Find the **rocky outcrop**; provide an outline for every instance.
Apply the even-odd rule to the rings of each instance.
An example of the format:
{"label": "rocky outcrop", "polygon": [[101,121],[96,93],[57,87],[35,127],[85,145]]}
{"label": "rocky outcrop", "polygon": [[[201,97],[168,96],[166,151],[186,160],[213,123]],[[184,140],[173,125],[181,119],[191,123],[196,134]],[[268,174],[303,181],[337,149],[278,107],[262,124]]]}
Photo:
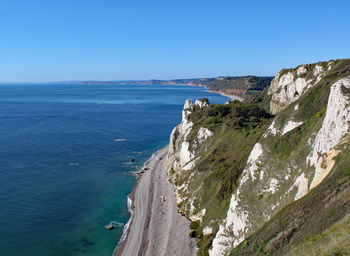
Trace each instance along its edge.
{"label": "rocky outcrop", "polygon": [[[213,248],[209,251],[211,255],[227,255],[231,249],[239,244],[248,236],[259,228],[273,216],[283,207],[292,201],[297,200],[306,195],[309,190],[319,185],[332,169],[334,162],[333,157],[339,152],[335,149],[349,131],[350,113],[350,100],[345,91],[350,88],[350,78],[345,78],[336,82],[331,86],[328,101],[326,115],[318,132],[316,138],[313,136],[309,138],[309,146],[302,149],[308,148],[309,155],[304,158],[305,163],[294,158],[282,159],[271,158],[271,137],[282,136],[302,125],[302,121],[287,120],[280,128],[276,128],[276,119],[270,126],[266,132],[252,150],[241,178],[240,185],[232,197],[226,219],[223,222],[213,242]],[[292,94],[276,92],[277,96],[272,98],[282,103],[274,110],[278,112],[305,93],[307,86],[303,88],[292,82],[292,74],[288,73],[280,80],[283,85],[289,87],[285,92],[292,91],[297,91],[301,92],[297,98],[290,98]],[[313,73],[318,76],[322,75],[323,69],[316,66]],[[262,199],[269,195],[269,203]],[[292,120],[294,113],[289,113]],[[279,80],[278,75],[274,83]],[[302,69],[299,73],[306,71]],[[293,108],[297,112],[298,108]]]}
{"label": "rocky outcrop", "polygon": [[328,102],[326,115],[322,127],[318,133],[315,140],[312,151],[307,159],[308,164],[316,168],[314,176],[309,188],[313,188],[317,186],[331,170],[334,164],[333,157],[336,157],[338,151],[334,149],[342,140],[349,129],[350,115],[349,100],[349,96],[342,91],[350,88],[350,77],[340,80],[332,85]]}
{"label": "rocky outcrop", "polygon": [[213,131],[212,133],[209,129],[202,127],[201,127],[198,132],[198,134],[197,139],[199,143],[201,143],[206,140],[211,136],[213,135]]}
{"label": "rocky outcrop", "polygon": [[[182,121],[173,131],[170,138],[170,145],[166,163],[166,169],[174,186],[180,211],[191,220],[201,223],[202,234],[207,240],[211,238],[209,252],[211,256],[229,255],[230,251],[259,230],[286,206],[306,196],[324,180],[335,165],[335,157],[341,152],[343,144],[348,141],[350,121],[350,62],[332,61],[300,66],[294,69],[283,70],[274,78],[268,91],[269,107],[274,116],[270,116],[260,130],[247,130],[247,136],[258,134],[246,150],[238,176],[232,176],[233,189],[229,191],[225,200],[226,208],[218,218],[208,218],[208,216],[215,216],[209,207],[200,200],[208,188],[213,193],[223,194],[228,188],[225,183],[215,188],[211,183],[217,183],[207,166],[219,165],[221,169],[214,175],[231,175],[227,159],[240,160],[220,149],[221,144],[230,147],[229,138],[234,145],[234,136],[226,136],[224,142],[216,137],[232,131],[224,129],[246,129],[247,121],[256,121],[249,116],[244,119],[239,114],[245,115],[244,109],[249,105],[241,102],[238,110],[243,112],[232,112],[228,115],[237,115],[233,122],[221,121],[217,117],[234,106],[235,102],[220,106],[211,106],[205,101],[196,101],[194,105],[190,99],[186,101],[182,115]],[[199,109],[195,116],[200,116],[200,125],[190,115]],[[202,117],[203,112],[210,120],[209,125]],[[266,250],[270,250],[275,240],[269,243]],[[222,200],[215,194],[215,197],[204,197],[216,200]],[[213,158],[211,153],[216,153],[221,157]],[[234,150],[245,149],[243,147]]]}
{"label": "rocky outcrop", "polygon": [[196,149],[210,137],[215,134],[208,129],[203,127],[199,128],[197,135],[191,145],[188,140],[188,136],[191,132],[193,128],[193,123],[188,119],[194,106],[202,108],[209,106],[210,104],[208,99],[196,100],[194,105],[191,99],[185,101],[182,113],[182,120],[180,124],[174,128],[171,134],[169,148],[166,160],[165,161],[165,168],[171,180],[175,186],[175,192],[177,196],[177,204],[187,200],[190,206],[186,209],[188,217],[193,221],[200,220],[205,213],[205,208],[195,214],[195,208],[193,205],[194,198],[187,197],[187,186],[193,177],[192,175],[183,183],[179,187],[176,183],[177,178],[182,175],[181,173],[192,169],[199,157],[196,153]]}
{"label": "rocky outcrop", "polygon": [[283,70],[273,79],[269,88],[268,94],[273,96],[270,103],[270,109],[272,114],[276,114],[282,110],[287,106],[298,99],[308,90],[321,80],[320,79],[326,75],[326,72],[331,70],[332,62],[329,62],[327,66],[327,70],[320,64],[314,65],[304,65],[300,66],[295,69],[287,70]]}
{"label": "rocky outcrop", "polygon": [[170,141],[168,153],[165,163],[166,168],[168,171],[173,170],[179,170],[186,166],[186,164],[192,165],[190,163],[194,156],[194,155],[189,149],[189,144],[186,140],[188,135],[191,131],[193,124],[188,118],[191,112],[191,108],[193,107],[192,100],[188,99],[185,102],[182,113],[182,122],[177,126],[173,130],[170,136]]}
{"label": "rocky outcrop", "polygon": [[195,106],[197,106],[201,108],[209,105],[209,103],[208,99],[204,98],[205,99],[196,100],[195,102]]}

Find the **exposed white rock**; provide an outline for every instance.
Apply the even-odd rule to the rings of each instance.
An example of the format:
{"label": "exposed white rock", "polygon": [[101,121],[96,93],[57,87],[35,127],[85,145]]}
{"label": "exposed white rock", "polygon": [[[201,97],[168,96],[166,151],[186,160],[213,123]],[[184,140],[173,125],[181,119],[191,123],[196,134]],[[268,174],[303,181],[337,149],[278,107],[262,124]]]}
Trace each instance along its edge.
{"label": "exposed white rock", "polygon": [[295,196],[294,200],[297,200],[306,195],[308,191],[308,179],[306,178],[304,173],[301,173],[301,175],[297,177],[296,182],[295,180],[294,186],[297,186],[298,188],[297,194]]}
{"label": "exposed white rock", "polygon": [[188,99],[185,102],[182,114],[182,120],[180,124],[174,128],[170,136],[170,141],[169,145],[168,154],[164,164],[165,168],[168,173],[172,169],[177,171],[182,169],[187,170],[194,166],[194,162],[189,162],[194,159],[194,155],[189,149],[189,144],[186,140],[187,136],[192,131],[193,123],[188,120],[188,117],[191,112],[193,104],[192,105],[192,100]]}
{"label": "exposed white rock", "polygon": [[[191,160],[184,165],[182,166],[181,170],[186,171],[191,169],[194,168],[196,161],[197,160],[200,158],[193,159],[193,161],[191,157]],[[190,152],[192,158],[194,155],[194,154]]]}
{"label": "exposed white rock", "polygon": [[[312,188],[318,185],[326,175],[325,172],[330,170],[322,168],[322,162],[325,160],[324,155],[330,152],[334,147],[340,143],[343,136],[347,133],[349,129],[350,115],[349,100],[348,96],[343,94],[342,87],[346,88],[350,88],[350,77],[342,79],[332,85],[328,101],[326,114],[322,126],[317,135],[314,143],[313,150],[307,158],[307,162],[312,166],[315,166],[315,174],[310,186]],[[328,156],[326,160],[331,161]],[[321,180],[320,177],[324,177]]]}
{"label": "exposed white rock", "polygon": [[272,135],[276,135],[278,131],[275,127],[275,120],[274,120],[269,127],[268,130]]}
{"label": "exposed white rock", "polygon": [[314,76],[316,77],[322,73],[324,72],[324,70],[322,66],[318,64],[318,65],[315,66],[313,73]]}
{"label": "exposed white rock", "polygon": [[194,158],[194,154],[189,151],[189,143],[187,141],[183,141],[185,142],[182,142],[179,156],[180,158],[180,162],[181,166],[183,166],[189,162]]}
{"label": "exposed white rock", "polygon": [[[306,80],[303,78],[297,78],[295,82],[295,90],[292,88],[291,87],[290,93],[294,93],[294,98],[301,96],[298,94],[302,94],[304,89],[305,87],[306,89],[307,84]],[[296,94],[298,95],[295,95]]]}
{"label": "exposed white rock", "polygon": [[212,233],[213,230],[212,227],[206,226],[203,230],[203,234],[204,236]]}
{"label": "exposed white rock", "polygon": [[189,120],[185,117],[179,126],[179,131],[181,135],[182,133],[182,136],[183,134],[185,141],[188,135],[191,131],[192,126],[193,128],[193,123],[189,121],[187,121]]}
{"label": "exposed white rock", "polygon": [[183,109],[184,110],[191,108],[193,106],[192,99],[186,99],[185,102]]}
{"label": "exposed white rock", "polygon": [[292,171],[291,168],[288,167],[286,171],[285,177],[284,178],[286,181],[289,180],[289,179],[291,176]]}
{"label": "exposed white rock", "polygon": [[268,190],[265,192],[271,192],[273,194],[276,192],[279,186],[279,182],[276,178],[272,178],[270,181],[270,184]]}
{"label": "exposed white rock", "polygon": [[[285,108],[286,106],[295,101],[309,89],[316,84],[313,83],[314,79],[307,80],[304,78],[298,76],[307,72],[307,68],[305,66],[301,66],[295,71],[297,72],[290,71],[285,74],[281,75],[281,71],[272,81],[268,93],[268,94],[273,96],[270,102],[270,109],[273,114],[276,114]],[[317,78],[317,82],[325,75],[325,71],[321,65],[317,65],[313,71],[314,76]]]}
{"label": "exposed white rock", "polygon": [[249,216],[247,211],[243,207],[240,197],[240,188],[248,181],[250,176],[253,181],[255,178],[255,172],[258,168],[260,160],[259,160],[263,155],[263,149],[261,143],[256,143],[251,152],[249,158],[248,156],[247,164],[243,172],[239,187],[236,191],[231,197],[230,204],[226,219],[226,224],[225,222],[219,226],[219,230],[215,237],[213,241],[213,248],[209,252],[210,256],[223,255],[227,255],[232,247],[234,247],[244,240],[247,231],[249,227]]}
{"label": "exposed white rock", "polygon": [[191,109],[193,105],[191,99],[187,99],[185,102],[182,113],[182,122],[183,126],[187,126],[187,123],[190,123],[188,119],[188,115],[191,113]]}
{"label": "exposed white rock", "polygon": [[191,221],[196,221],[200,220],[198,221],[202,222],[202,219],[206,212],[206,209],[203,209],[195,215],[190,216]]}
{"label": "exposed white rock", "polygon": [[261,155],[262,155],[263,151],[262,147],[260,143],[256,143],[253,148],[251,152],[247,162],[248,170],[250,174],[253,181],[255,180],[255,171],[257,171],[259,162],[258,160]]}
{"label": "exposed white rock", "polygon": [[259,177],[261,181],[263,179],[264,175],[264,171],[262,170],[261,169]]}
{"label": "exposed white rock", "polygon": [[333,62],[329,62],[331,63],[328,63],[327,68],[328,71],[332,69],[332,66]]}
{"label": "exposed white rock", "polygon": [[201,127],[198,132],[197,139],[199,143],[201,143],[206,140],[213,135],[213,131],[212,133],[209,129],[202,127]]}
{"label": "exposed white rock", "polygon": [[193,123],[188,120],[188,117],[191,112],[191,109],[193,105],[191,99],[187,99],[185,102],[182,113],[182,121],[179,126],[179,131],[184,137],[185,140],[186,138],[190,132],[193,125]]}
{"label": "exposed white rock", "polygon": [[301,66],[297,68],[297,75],[301,75],[306,73],[308,70],[306,67],[307,66]]}
{"label": "exposed white rock", "polygon": [[209,105],[209,102],[204,100],[196,100],[195,103],[195,105],[200,107],[201,108]]}
{"label": "exposed white rock", "polygon": [[296,128],[302,124],[304,122],[299,121],[301,122],[295,122],[291,120],[290,121],[289,120],[283,129],[282,134],[283,135],[284,135],[290,131]]}
{"label": "exposed white rock", "polygon": [[[226,221],[226,225],[220,225],[219,230],[213,242],[213,248],[208,251],[210,256],[224,255],[228,255],[231,248],[236,246],[245,239],[245,231],[248,227],[248,213],[243,210],[240,206],[238,196],[239,192],[235,192],[237,193],[232,196],[230,203],[230,207],[228,212]],[[233,233],[232,237],[229,233]],[[229,230],[231,232],[226,232]]]}
{"label": "exposed white rock", "polygon": [[325,73],[324,68],[320,65],[319,64],[314,68],[314,72],[313,73],[315,77],[316,75],[316,80],[315,84],[319,82],[325,75]]}
{"label": "exposed white rock", "polygon": [[[279,204],[277,201],[277,203],[272,205],[271,208],[273,210],[280,205]],[[268,216],[267,219],[270,219],[271,217],[272,216]]]}
{"label": "exposed white rock", "polygon": [[[298,167],[299,162],[282,163],[274,164],[279,159],[268,159],[268,145],[263,144],[274,138],[265,136],[269,134],[280,134],[284,135],[302,124],[292,119],[280,127],[273,122],[263,136],[264,138],[255,144],[249,156],[239,182],[239,186],[232,196],[226,219],[221,222],[218,232],[213,241],[213,247],[209,251],[209,255],[228,255],[230,250],[241,242],[267,220],[274,216],[277,211],[292,200],[297,200],[306,195],[309,189],[319,184],[332,168],[334,164],[333,158],[338,152],[333,148],[339,144],[344,136],[349,130],[350,114],[349,99],[341,90],[342,86],[350,89],[350,78],[345,78],[332,85],[329,97],[327,111],[321,129],[306,142],[312,146],[311,152],[306,162],[315,167],[315,174],[313,178],[310,168],[304,169],[304,164]],[[278,78],[275,78],[275,89],[271,90],[272,96],[276,104],[276,114],[289,104],[293,102],[314,85],[315,78],[323,77],[325,70],[321,67],[310,71],[318,77],[308,80],[295,76],[307,72],[301,67]],[[174,135],[181,138],[176,150],[179,170],[187,170],[192,169],[196,160],[194,153],[189,151],[189,144],[184,140],[193,126],[188,120],[192,105],[187,103],[188,107],[185,111],[183,121]],[[193,204],[195,197],[188,194],[182,197],[190,208],[189,219],[202,221],[205,212],[205,208],[198,212],[203,207],[195,209]],[[198,132],[196,141],[200,143],[212,136],[211,131],[202,127]],[[269,201],[269,207],[263,209],[266,198],[258,198],[261,191],[274,194]],[[204,234],[209,234],[214,231],[207,225],[203,230]],[[253,196],[245,197],[250,191],[254,192]],[[294,111],[298,110],[299,105],[295,104]],[[191,191],[193,195],[199,196]],[[199,213],[193,215],[194,211]]]}
{"label": "exposed white rock", "polygon": [[278,76],[272,81],[269,90],[269,94],[272,94],[272,99],[270,105],[271,112],[274,114],[278,113],[281,110],[286,106],[298,99],[303,93],[308,84],[307,83],[305,78],[297,78],[294,82],[294,76],[292,72],[290,72],[278,79]]}

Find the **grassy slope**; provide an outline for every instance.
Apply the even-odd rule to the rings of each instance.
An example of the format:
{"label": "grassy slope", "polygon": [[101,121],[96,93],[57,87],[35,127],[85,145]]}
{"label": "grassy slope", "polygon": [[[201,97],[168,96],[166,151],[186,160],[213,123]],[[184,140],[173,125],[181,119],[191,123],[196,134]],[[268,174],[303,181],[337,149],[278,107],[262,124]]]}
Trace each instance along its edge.
{"label": "grassy slope", "polygon": [[[280,212],[261,228],[247,239],[239,246],[232,251],[231,255],[282,255],[289,251],[291,247],[299,245],[306,239],[315,236],[338,221],[349,212],[349,208],[350,194],[348,189],[349,183],[348,175],[342,175],[346,172],[350,173],[346,164],[350,164],[347,158],[350,153],[348,149],[344,149],[344,151],[339,155],[337,164],[333,170],[332,175],[318,187],[309,193],[306,197],[283,208]],[[286,135],[281,137],[276,136],[273,140],[269,140],[270,156],[281,162],[288,158],[292,159],[296,162],[303,163],[308,150],[305,146],[307,144],[307,140],[320,126],[326,110],[326,105],[329,93],[330,85],[340,78],[349,75],[350,65],[350,60],[335,61],[333,70],[324,78],[311,90],[297,102],[288,107],[278,115],[275,122],[277,127],[283,127],[283,125],[293,111],[294,105],[299,103],[299,109],[294,115],[294,119],[303,121],[304,124]],[[342,200],[338,200],[341,194]]]}
{"label": "grassy slope", "polygon": [[[175,182],[179,186],[188,180],[189,198],[194,198],[193,205],[198,213],[202,209],[207,209],[201,224],[199,221],[191,224],[192,229],[191,236],[199,238],[199,245],[198,255],[207,255],[213,239],[218,229],[218,223],[226,216],[231,195],[235,191],[238,179],[244,168],[251,149],[265,131],[272,119],[267,113],[271,96],[267,96],[267,87],[264,90],[248,99],[243,104],[236,101],[228,105],[213,105],[204,109],[195,108],[189,119],[194,122],[194,126],[188,138],[192,150],[199,127],[205,127],[214,132],[214,135],[196,149],[197,153],[200,157],[194,170],[185,171],[179,175]],[[302,98],[306,100],[300,100],[285,109],[277,118],[276,125],[282,128],[292,111],[296,120],[304,121],[303,125],[284,136],[270,139],[271,157],[278,157],[279,161],[298,158],[305,162],[305,158],[309,151],[306,147],[306,141],[313,133],[319,129],[325,113],[330,85],[336,80],[347,75],[350,69],[350,60],[341,60],[334,63],[334,68],[323,80]],[[287,241],[295,232],[295,227],[289,230],[288,221],[294,222],[294,218],[299,223],[298,217],[300,212],[300,223],[307,220],[307,216],[301,212],[304,206],[306,212],[312,212],[311,217],[319,210],[313,201],[325,197],[325,194],[318,195],[303,206],[298,206],[293,214],[294,203],[288,206],[277,214],[269,223],[276,219],[277,223],[272,223],[273,229],[264,229],[271,224],[266,225],[255,233],[244,243],[233,251],[231,255],[250,255],[273,254],[277,255],[287,252],[291,246],[299,245],[299,242],[285,245],[283,241]],[[277,238],[277,247],[264,251],[268,242],[282,232],[282,245]],[[186,201],[179,205],[183,213],[187,215],[186,211],[190,208],[190,202]],[[213,233],[203,237],[203,229],[206,225],[213,227]],[[345,214],[342,210],[340,215],[335,215],[324,228],[328,227]],[[293,112],[294,104],[299,104],[299,110]],[[318,229],[308,235],[312,236],[324,229]],[[268,203],[269,198],[264,197],[259,201]],[[308,196],[314,195],[312,191]]]}
{"label": "grassy slope", "polygon": [[[188,138],[190,145],[193,145],[197,133],[200,127],[206,127],[214,132],[215,136],[208,140],[205,145],[202,145],[198,152],[201,156],[201,160],[196,164],[195,173],[195,179],[189,185],[189,191],[196,191],[190,195],[198,198],[194,203],[195,208],[199,210],[205,208],[206,213],[201,224],[197,223],[192,223],[192,229],[196,231],[190,234],[200,239],[198,244],[199,248],[198,255],[207,255],[208,249],[215,234],[218,229],[218,221],[226,217],[231,195],[236,188],[237,180],[243,169],[252,148],[258,140],[270,122],[271,116],[261,108],[255,104],[249,104],[236,101],[230,104],[224,105],[213,105],[206,108],[195,108],[190,118],[195,124]],[[202,229],[209,224],[214,228],[214,234],[203,237]],[[189,178],[193,171],[184,176],[176,182],[180,184]],[[197,191],[200,186],[201,190]]]}
{"label": "grassy slope", "polygon": [[221,80],[215,80],[208,84],[207,87],[212,90],[217,91],[227,92],[229,94],[237,94],[240,96],[244,97],[248,96],[253,95],[261,91],[269,85],[273,77],[262,77],[248,76],[246,77],[226,77]]}
{"label": "grassy slope", "polygon": [[328,256],[333,254],[335,256],[346,255],[350,255],[350,214],[343,218],[343,219],[321,233],[314,236],[310,238],[306,241],[298,246],[291,249],[287,256],[297,256],[301,255],[318,256]]}
{"label": "grassy slope", "polygon": [[[319,186],[312,190],[309,194],[297,201],[290,204],[284,208],[260,229],[248,238],[236,248],[232,250],[230,255],[283,255],[287,253],[294,247],[300,247],[308,241],[312,241],[313,238],[330,228],[338,221],[342,219],[350,213],[350,161],[349,157],[350,152],[349,143],[347,143],[346,147],[337,157],[335,166],[332,172]],[[327,250],[328,256],[332,252],[333,248],[326,248],[322,250]]]}

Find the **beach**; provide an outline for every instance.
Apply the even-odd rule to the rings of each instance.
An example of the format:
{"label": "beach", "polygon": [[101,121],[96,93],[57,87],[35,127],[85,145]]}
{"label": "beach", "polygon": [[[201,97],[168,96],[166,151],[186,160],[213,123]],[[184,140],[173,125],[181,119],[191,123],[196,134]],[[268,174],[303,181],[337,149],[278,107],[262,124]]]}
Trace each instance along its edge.
{"label": "beach", "polygon": [[162,255],[184,255],[188,256],[195,255],[196,251],[196,240],[189,237],[190,230],[189,226],[190,222],[183,216],[178,213],[172,184],[168,180],[168,175],[164,172],[163,165],[167,154],[168,146],[155,153],[152,158],[145,163],[144,167],[149,168],[139,177],[138,182],[132,193],[131,198],[133,201],[131,206],[133,211],[131,223],[127,233],[126,239],[120,244],[113,256],[128,256],[143,255],[147,256]]}

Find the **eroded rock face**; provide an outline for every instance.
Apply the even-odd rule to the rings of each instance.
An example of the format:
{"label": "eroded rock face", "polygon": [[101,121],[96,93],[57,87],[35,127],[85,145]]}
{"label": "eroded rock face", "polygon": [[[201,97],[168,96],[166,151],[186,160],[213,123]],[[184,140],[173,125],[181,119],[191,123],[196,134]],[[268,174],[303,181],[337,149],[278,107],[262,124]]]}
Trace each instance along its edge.
{"label": "eroded rock face", "polygon": [[[236,191],[232,196],[226,218],[220,226],[213,243],[213,247],[209,252],[210,256],[223,255],[228,255],[231,249],[241,243],[247,237],[258,229],[281,209],[293,200],[297,200],[304,196],[313,188],[319,184],[328,174],[334,165],[334,157],[338,153],[337,148],[349,131],[350,117],[350,99],[345,90],[350,88],[350,77],[336,81],[331,87],[328,101],[326,114],[321,127],[309,141],[309,155],[305,154],[305,162],[298,162],[293,159],[289,162],[285,162],[269,157],[269,136],[283,136],[304,123],[300,121],[293,121],[293,116],[277,128],[275,120],[270,126],[251,152]],[[283,80],[285,84],[290,85],[291,77],[286,76]],[[323,69],[315,69],[316,74],[321,75]],[[269,197],[268,205],[263,199]],[[298,112],[298,107],[293,109]]]}
{"label": "eroded rock face", "polygon": [[268,93],[272,95],[272,99],[270,103],[270,109],[272,114],[276,114],[282,110],[283,108],[299,98],[304,92],[308,85],[312,81],[308,81],[304,78],[296,78],[293,72],[291,71],[286,74],[280,75],[280,74],[275,77],[272,82]]}
{"label": "eroded rock face", "polygon": [[296,122],[291,120],[289,121],[288,122],[283,129],[282,134],[283,135],[296,128],[300,126],[303,122]]}
{"label": "eroded rock face", "polygon": [[[322,66],[318,64],[314,68],[313,70],[309,70],[306,66],[299,66],[298,68],[285,71],[281,71],[272,81],[269,89],[268,94],[273,96],[270,103],[270,110],[272,114],[277,114],[287,106],[298,99],[309,89],[322,79],[325,75],[326,71]],[[331,70],[331,65],[328,65],[329,69],[327,71]],[[307,78],[307,74],[310,73],[308,80]]]}
{"label": "eroded rock face", "polygon": [[[186,100],[182,114],[182,122],[174,128],[171,134],[169,148],[167,157],[165,161],[165,169],[169,175],[172,182],[175,183],[177,177],[181,176],[181,173],[191,170],[195,166],[196,160],[200,159],[196,154],[196,149],[210,137],[215,133],[206,128],[202,127],[201,126],[194,140],[191,145],[187,139],[193,128],[193,123],[189,120],[189,116],[191,113],[194,106],[204,107],[208,106],[208,101],[196,101],[195,105],[192,104],[192,100]],[[177,204],[187,200],[189,207],[187,210],[188,217],[192,220],[201,220],[207,210],[202,209],[195,214],[196,210],[193,204],[195,198],[190,198],[187,196],[188,190],[188,185],[194,177],[191,174],[188,179],[179,186],[175,185],[175,192],[177,199]]]}
{"label": "eroded rock face", "polygon": [[[334,157],[338,152],[338,146],[349,132],[350,120],[350,99],[348,93],[350,89],[350,77],[344,78],[330,84],[322,83],[322,89],[330,88],[326,113],[323,107],[316,108],[320,115],[311,122],[310,119],[303,118],[305,109],[303,100],[313,94],[302,96],[320,81],[332,67],[332,62],[319,64],[303,65],[291,70],[280,72],[272,82],[269,93],[272,97],[270,104],[271,110],[276,114],[275,118],[251,151],[239,180],[237,189],[231,196],[226,218],[222,220],[217,220],[220,224],[209,252],[210,256],[223,255],[229,255],[230,250],[260,228],[284,207],[288,204],[303,197],[323,180],[331,170],[334,165]],[[181,204],[180,209],[185,209],[186,216],[192,220],[202,220],[211,209],[199,205],[201,185],[193,187],[188,184],[195,184],[197,173],[193,171],[197,160],[200,159],[199,149],[203,151],[215,135],[210,129],[203,127],[197,128],[188,118],[193,108],[207,106],[199,103],[193,105],[191,101],[186,101],[183,112],[182,122],[172,131],[168,156],[166,160],[166,168],[172,181],[181,174],[186,173],[175,186],[175,192],[177,196],[177,202]],[[299,148],[291,148],[288,154],[283,155],[275,152],[279,141],[289,141],[294,135],[301,136],[303,143],[297,144]],[[215,231],[210,224],[205,223],[204,234],[209,234]],[[198,129],[197,134],[193,134],[193,129]],[[289,108],[284,110],[289,104],[293,105]]]}
{"label": "eroded rock face", "polygon": [[[310,186],[312,188],[318,185],[329,172],[332,169],[325,167],[330,164],[334,165],[329,157],[333,158],[337,153],[335,150],[331,151],[334,147],[340,143],[342,139],[349,129],[350,115],[349,96],[343,93],[343,88],[348,89],[350,88],[350,77],[340,80],[332,85],[329,97],[326,114],[322,127],[316,137],[313,149],[306,161],[311,165],[316,167],[316,171]],[[322,167],[322,163],[326,160],[329,164]]]}
{"label": "eroded rock face", "polygon": [[209,102],[206,100],[196,100],[195,103],[195,105],[201,107],[199,108],[205,107],[209,105]]}
{"label": "eroded rock face", "polygon": [[307,73],[308,70],[306,66],[301,66],[297,68],[297,74],[298,76],[303,74]]}
{"label": "eroded rock face", "polygon": [[180,124],[174,128],[170,136],[170,140],[168,153],[167,158],[165,161],[165,166],[167,171],[170,171],[171,169],[176,170],[180,169],[185,166],[188,162],[192,160],[194,156],[192,152],[189,151],[189,145],[186,139],[188,135],[191,131],[194,124],[189,121],[188,117],[191,113],[191,109],[193,106],[191,99],[187,99],[185,102],[182,113],[182,120]]}
{"label": "eroded rock face", "polygon": [[206,140],[213,135],[213,131],[212,133],[209,129],[202,127],[201,127],[198,132],[198,134],[197,139],[199,143],[201,143]]}

